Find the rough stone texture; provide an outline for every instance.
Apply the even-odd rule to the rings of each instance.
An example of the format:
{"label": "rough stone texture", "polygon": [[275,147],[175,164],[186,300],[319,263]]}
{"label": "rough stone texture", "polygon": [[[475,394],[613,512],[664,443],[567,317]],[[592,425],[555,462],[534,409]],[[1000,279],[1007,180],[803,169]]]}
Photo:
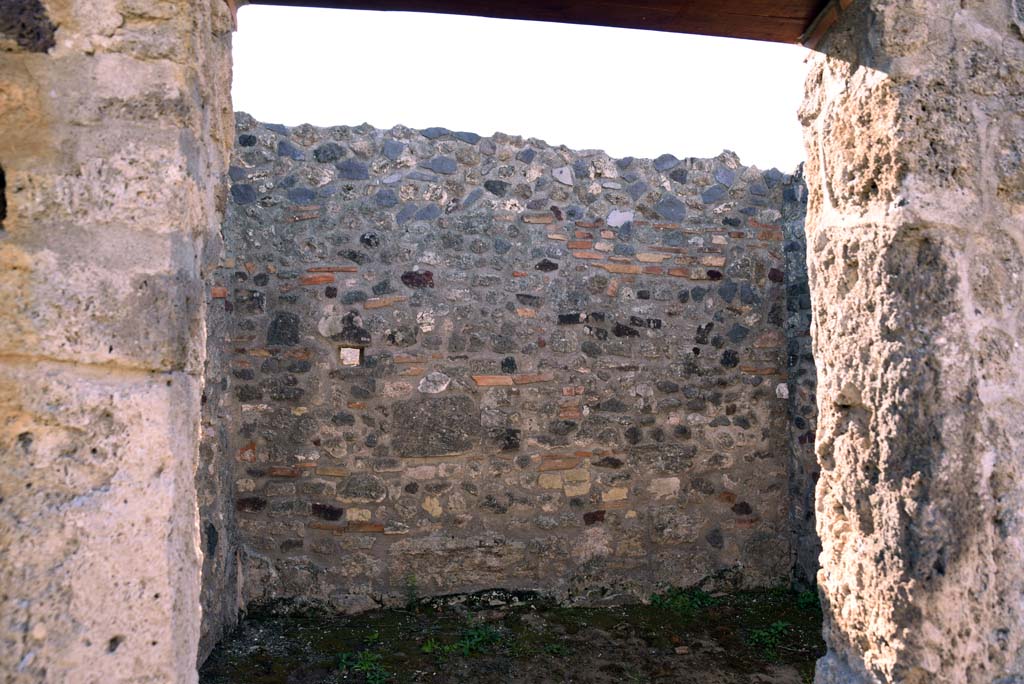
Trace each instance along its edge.
{"label": "rough stone texture", "polygon": [[808,149],[809,206],[807,227],[815,354],[819,367],[817,452],[821,470],[816,507],[823,549],[819,580],[826,608],[826,635],[830,650],[819,666],[817,682],[1008,683],[1024,679],[1024,548],[1022,544],[1024,424],[1024,355],[1018,341],[1024,331],[1024,113],[1024,43],[1007,0],[861,0],[850,7],[827,37],[813,63],[802,116]]}
{"label": "rough stone texture", "polygon": [[199,542],[195,482],[205,332],[202,264],[205,236],[218,232],[218,189],[232,135],[228,89],[231,16],[224,2],[14,1],[0,6],[0,174],[5,195],[0,244],[0,462],[0,666],[6,682],[194,682],[199,630]]}
{"label": "rough stone texture", "polygon": [[225,235],[226,257],[210,288],[211,358],[208,386],[221,388],[206,409],[236,467],[234,487],[245,601],[287,595],[324,600],[345,611],[403,599],[411,582],[423,595],[497,587],[535,589],[580,602],[644,597],[657,584],[688,585],[720,572],[744,587],[786,582],[792,565],[788,489],[794,486],[786,424],[786,321],[805,331],[806,319],[786,302],[786,278],[805,280],[784,257],[784,232],[803,222],[803,181],[742,166],[731,153],[712,159],[617,160],[500,134],[490,138],[438,130],[266,126],[240,114]]}
{"label": "rough stone texture", "polygon": [[[806,242],[804,228],[804,212],[800,211],[784,222],[785,242],[785,273],[769,272],[769,279],[784,280],[786,288],[787,316],[785,326],[788,371],[787,386],[779,392],[789,402],[790,492],[790,506],[794,568],[793,578],[796,583],[810,587],[815,585],[821,547],[815,527],[815,489],[819,470],[814,448],[817,410],[816,401],[816,369],[812,349],[811,326],[811,306],[806,263]],[[806,195],[798,197],[800,210],[805,209]],[[805,190],[805,186],[795,185],[790,192]]]}

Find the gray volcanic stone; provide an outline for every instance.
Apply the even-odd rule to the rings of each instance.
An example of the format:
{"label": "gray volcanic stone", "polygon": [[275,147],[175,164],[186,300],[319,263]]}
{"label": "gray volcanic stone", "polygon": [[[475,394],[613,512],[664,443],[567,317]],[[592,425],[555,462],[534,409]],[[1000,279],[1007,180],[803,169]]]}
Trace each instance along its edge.
{"label": "gray volcanic stone", "polygon": [[642,181],[638,181],[633,183],[627,187],[627,191],[631,198],[635,201],[639,200],[648,190],[649,186]]}
{"label": "gray volcanic stone", "polygon": [[400,225],[402,225],[413,219],[419,208],[413,203],[406,203],[399,211],[396,216],[396,222]]}
{"label": "gray volcanic stone", "polygon": [[339,496],[344,500],[350,500],[368,502],[381,502],[387,497],[387,489],[385,483],[380,477],[365,473],[356,473],[349,477],[339,491]]}
{"label": "gray volcanic stone", "polygon": [[441,208],[435,204],[429,204],[418,211],[415,216],[415,220],[420,221],[431,221],[441,216],[442,212]]}
{"label": "gray volcanic stone", "polygon": [[688,179],[688,173],[687,169],[677,168],[672,171],[669,175],[669,178],[681,184],[685,184]]}
{"label": "gray volcanic stone", "polygon": [[255,188],[247,184],[236,184],[231,186],[231,193],[233,201],[237,204],[242,205],[254,203],[258,198]]}
{"label": "gray volcanic stone", "polygon": [[399,427],[392,437],[392,448],[397,457],[427,457],[458,453],[471,449],[479,440],[481,429],[478,411],[472,399],[466,396],[452,396],[441,398],[424,398],[399,401],[394,404],[394,424]]}
{"label": "gray volcanic stone", "polygon": [[664,194],[654,208],[658,215],[666,220],[676,222],[682,221],[686,216],[686,207],[684,203],[674,195],[668,194]]}
{"label": "gray volcanic stone", "polygon": [[377,206],[384,208],[390,208],[396,206],[399,202],[398,194],[392,188],[383,188],[374,196],[374,200]]}
{"label": "gray volcanic stone", "polygon": [[399,141],[389,139],[384,141],[382,148],[382,152],[385,157],[392,161],[397,161],[401,156],[405,148],[405,144]]}
{"label": "gray volcanic stone", "polygon": [[663,154],[653,161],[654,167],[657,171],[662,172],[669,170],[677,166],[681,161],[672,154]]}
{"label": "gray volcanic stone", "polygon": [[350,158],[340,162],[335,165],[338,172],[338,177],[345,180],[365,180],[369,179],[369,172],[368,165],[354,158]]}
{"label": "gray volcanic stone", "polygon": [[277,147],[277,153],[279,157],[287,157],[297,161],[305,160],[305,156],[302,150],[297,147],[289,141],[285,140],[279,140]]}
{"label": "gray volcanic stone", "polygon": [[457,162],[454,158],[445,156],[438,156],[426,162],[423,166],[437,173],[448,175],[453,174],[457,171],[458,166]]}
{"label": "gray volcanic stone", "polygon": [[717,202],[725,198],[728,194],[728,188],[723,185],[719,184],[709,187],[701,193],[702,202],[711,203]]}
{"label": "gray volcanic stone", "polygon": [[288,199],[293,203],[302,204],[308,204],[316,198],[316,192],[309,188],[300,186],[290,189],[287,194]]}
{"label": "gray volcanic stone", "polygon": [[720,184],[731,187],[735,180],[735,172],[727,167],[719,166],[714,173],[715,180]]}
{"label": "gray volcanic stone", "polygon": [[441,127],[430,127],[421,131],[421,134],[428,139],[433,140],[442,137],[451,133],[449,129]]}

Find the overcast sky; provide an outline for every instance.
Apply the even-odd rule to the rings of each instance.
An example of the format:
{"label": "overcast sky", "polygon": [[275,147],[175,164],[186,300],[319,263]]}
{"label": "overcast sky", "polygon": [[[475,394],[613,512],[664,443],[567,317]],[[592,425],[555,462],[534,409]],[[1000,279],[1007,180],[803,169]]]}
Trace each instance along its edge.
{"label": "overcast sky", "polygon": [[247,6],[239,10],[239,27],[234,39],[234,107],[268,123],[332,125],[369,123],[383,129],[400,123],[415,128],[438,126],[487,135],[499,131],[580,149],[602,149],[614,156],[656,157],[666,151],[680,157],[712,157],[727,149],[737,152],[744,164],[791,171],[804,157],[796,111],[802,97],[806,49],[795,46],[644,31],[426,14]]}

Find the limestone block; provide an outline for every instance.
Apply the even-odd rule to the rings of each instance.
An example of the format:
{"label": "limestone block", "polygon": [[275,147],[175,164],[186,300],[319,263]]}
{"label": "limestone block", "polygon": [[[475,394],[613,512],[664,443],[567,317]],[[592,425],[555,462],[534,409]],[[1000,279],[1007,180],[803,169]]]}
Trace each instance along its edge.
{"label": "limestone block", "polygon": [[38,355],[47,358],[148,369],[177,370],[199,369],[201,348],[194,337],[203,329],[200,307],[203,292],[194,272],[196,254],[189,240],[174,236],[136,236],[110,230],[103,240],[70,229],[65,244],[56,249],[23,248],[11,241],[0,247],[0,296],[7,304],[0,313],[0,355]]}
{"label": "limestone block", "polygon": [[821,469],[816,506],[823,551],[819,582],[827,609],[825,632],[830,651],[818,667],[818,684],[845,682],[1011,682],[1024,673],[1024,618],[1017,598],[1024,590],[1024,552],[1017,542],[1022,485],[1022,354],[1015,342],[1022,316],[1021,249],[1024,239],[1005,130],[1020,130],[1024,41],[1010,22],[1007,3],[995,0],[972,3],[874,0],[853,4],[826,38],[813,62],[802,117],[808,151],[808,256],[815,354],[819,369],[817,455]]}
{"label": "limestone block", "polygon": [[194,485],[196,425],[200,389],[196,380],[182,373],[153,375],[135,371],[112,371],[44,362],[0,363],[0,409],[6,417],[0,429],[0,462],[6,475],[0,483],[0,538],[7,558],[0,566],[4,619],[0,650],[0,665],[13,682],[58,681],[96,682],[157,679],[169,682],[194,682],[193,666],[198,637],[198,578],[197,515]]}

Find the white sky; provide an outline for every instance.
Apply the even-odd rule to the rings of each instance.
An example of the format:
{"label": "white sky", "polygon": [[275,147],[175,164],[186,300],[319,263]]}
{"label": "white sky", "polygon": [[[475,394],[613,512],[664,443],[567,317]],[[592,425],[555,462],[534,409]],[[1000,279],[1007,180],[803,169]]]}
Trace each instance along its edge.
{"label": "white sky", "polygon": [[496,131],[536,138],[577,149],[602,149],[615,157],[652,157],[668,152],[680,157],[713,157],[726,148],[737,152],[744,164],[791,171],[805,158],[796,113],[802,97],[806,49],[797,46],[623,29],[426,14],[246,6],[239,11],[239,27],[234,39],[233,107],[267,123],[355,126],[366,121],[381,129],[400,124],[415,128],[437,126],[489,135]]}

